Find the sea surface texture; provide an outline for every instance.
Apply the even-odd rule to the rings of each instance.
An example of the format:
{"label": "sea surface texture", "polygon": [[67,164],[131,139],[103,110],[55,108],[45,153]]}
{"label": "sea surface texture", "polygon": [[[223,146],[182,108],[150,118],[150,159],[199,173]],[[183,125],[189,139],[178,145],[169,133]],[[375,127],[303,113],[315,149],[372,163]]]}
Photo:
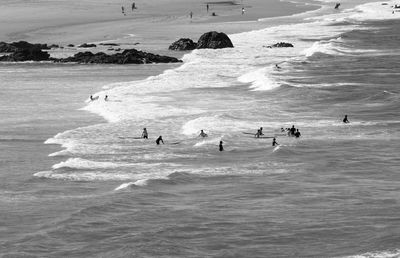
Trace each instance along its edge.
{"label": "sea surface texture", "polygon": [[[400,155],[400,72],[400,21],[395,19],[390,7],[378,3],[318,17],[312,17],[295,24],[277,26],[255,31],[229,35],[235,47],[217,50],[196,50],[184,56],[182,65],[154,67],[167,69],[158,75],[145,76],[150,71],[144,70],[132,80],[127,70],[108,71],[106,76],[99,70],[95,80],[106,85],[99,91],[101,83],[95,84],[97,100],[89,101],[83,109],[100,116],[89,115],[79,128],[68,128],[68,122],[60,118],[72,111],[63,110],[52,138],[37,142],[29,138],[29,118],[24,126],[4,125],[13,137],[1,139],[0,144],[26,144],[30,154],[44,142],[55,149],[39,171],[16,170],[17,161],[0,163],[3,170],[0,197],[0,249],[4,257],[400,257]],[[9,80],[35,74],[39,70],[47,71],[38,75],[47,86],[56,81],[54,87],[66,87],[74,74],[80,78],[101,68],[97,66],[83,72],[75,66],[49,68],[44,65],[21,64],[12,66],[0,65],[0,74]],[[289,137],[280,130],[293,125],[300,130],[301,138]],[[48,101],[48,110],[58,103],[56,95],[43,94],[38,101]],[[294,48],[268,48],[276,42],[290,42]],[[45,118],[36,134],[53,127]],[[10,90],[2,93],[9,106],[13,106]],[[255,138],[253,134],[262,126],[264,138]],[[147,128],[149,139],[140,139],[143,128]],[[165,143],[157,146],[155,141],[161,135]],[[1,111],[13,121],[12,115],[1,106]],[[273,147],[271,137],[275,137],[280,146]],[[220,152],[217,145],[223,140],[224,151]],[[28,92],[16,98],[22,103]],[[209,137],[197,137],[202,129]],[[66,95],[72,98],[83,92],[75,92]],[[350,123],[341,122],[346,114]],[[23,110],[18,103],[14,112]]]}

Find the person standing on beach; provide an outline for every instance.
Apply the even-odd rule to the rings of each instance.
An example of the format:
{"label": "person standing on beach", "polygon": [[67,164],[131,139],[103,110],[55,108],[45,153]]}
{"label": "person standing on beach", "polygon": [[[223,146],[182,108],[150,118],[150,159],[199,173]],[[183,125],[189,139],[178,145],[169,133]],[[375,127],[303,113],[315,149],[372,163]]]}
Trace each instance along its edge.
{"label": "person standing on beach", "polygon": [[123,5],[121,8],[122,14],[126,15],[125,14],[125,10]]}
{"label": "person standing on beach", "polygon": [[133,12],[135,8],[136,10],[136,6],[134,1],[132,4],[132,10]]}
{"label": "person standing on beach", "polygon": [[193,12],[191,10],[189,14],[190,15],[190,19],[192,19],[193,15]]}
{"label": "person standing on beach", "polygon": [[219,146],[219,151],[224,151],[223,145],[223,141],[220,141]]}
{"label": "person standing on beach", "polygon": [[343,123],[350,123],[347,117],[347,116],[346,114],[343,120]]}
{"label": "person standing on beach", "polygon": [[245,11],[244,7],[242,7],[242,15],[243,15]]}
{"label": "person standing on beach", "polygon": [[207,13],[209,12],[209,4],[206,5]]}

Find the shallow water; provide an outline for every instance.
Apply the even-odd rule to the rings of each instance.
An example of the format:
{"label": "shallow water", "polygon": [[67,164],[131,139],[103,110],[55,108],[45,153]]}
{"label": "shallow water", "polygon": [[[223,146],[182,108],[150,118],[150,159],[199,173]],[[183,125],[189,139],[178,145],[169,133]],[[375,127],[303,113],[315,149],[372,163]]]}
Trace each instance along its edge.
{"label": "shallow water", "polygon": [[[398,21],[361,22],[357,20],[342,20],[350,14],[333,14],[337,22],[318,21],[231,35],[235,49],[193,51],[184,57],[185,63],[160,75],[146,78],[154,68],[131,74],[130,68],[106,69],[94,67],[68,67],[52,70],[26,64],[13,67],[17,72],[20,68],[23,77],[12,72],[9,79],[7,95],[14,94],[11,82],[17,78],[28,78],[43,70],[48,74],[37,74],[49,84],[72,86],[73,93],[65,96],[78,98],[76,103],[67,105],[56,126],[50,125],[54,115],[40,116],[40,123],[34,123],[30,120],[39,118],[20,116],[21,109],[16,109],[16,116],[28,118],[27,125],[40,124],[32,136],[30,128],[16,127],[4,122],[6,136],[12,135],[11,148],[21,144],[26,145],[27,156],[37,148],[47,148],[51,156],[39,162],[41,166],[27,176],[12,166],[13,175],[2,173],[2,226],[1,246],[6,254],[57,257],[105,256],[112,257],[332,257],[357,255],[361,257],[395,257],[399,255],[399,156],[399,73],[397,34],[400,25]],[[94,116],[84,117],[66,110],[77,108],[85,97],[105,85],[103,91],[97,93],[99,100],[88,103],[86,110],[103,116],[108,122]],[[277,137],[280,147],[271,147],[271,138],[257,139],[247,134],[262,126],[265,136]],[[300,140],[282,135],[279,128],[295,125],[302,133]],[[293,49],[272,49],[264,46],[284,40],[295,44]],[[56,100],[47,92],[36,98],[52,100],[46,105],[60,105],[64,100]],[[143,126],[149,130],[150,140],[130,138],[140,136]],[[157,147],[154,139],[161,134],[166,144]],[[196,136],[202,128],[210,136],[201,139]],[[220,139],[224,142],[225,152],[217,151]],[[349,117],[350,124],[340,122],[346,113]],[[49,131],[56,135],[42,144]],[[31,91],[29,79],[23,86]],[[2,139],[2,145],[10,144],[10,140]],[[3,74],[10,67],[0,67]],[[61,151],[53,144],[62,144]],[[102,100],[105,95],[109,95],[109,101]],[[282,69],[273,68],[277,62]]]}

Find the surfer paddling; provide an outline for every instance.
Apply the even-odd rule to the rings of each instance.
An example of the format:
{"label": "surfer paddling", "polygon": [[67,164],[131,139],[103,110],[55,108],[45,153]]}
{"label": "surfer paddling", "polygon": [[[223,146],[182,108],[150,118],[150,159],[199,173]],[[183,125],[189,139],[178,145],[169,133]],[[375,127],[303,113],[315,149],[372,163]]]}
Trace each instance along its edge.
{"label": "surfer paddling", "polygon": [[201,131],[199,135],[199,137],[203,137],[204,138],[209,136],[202,130]]}
{"label": "surfer paddling", "polygon": [[161,141],[164,145],[164,140],[163,142],[162,136],[159,136],[156,140],[156,144],[159,145],[160,145],[160,143]]}

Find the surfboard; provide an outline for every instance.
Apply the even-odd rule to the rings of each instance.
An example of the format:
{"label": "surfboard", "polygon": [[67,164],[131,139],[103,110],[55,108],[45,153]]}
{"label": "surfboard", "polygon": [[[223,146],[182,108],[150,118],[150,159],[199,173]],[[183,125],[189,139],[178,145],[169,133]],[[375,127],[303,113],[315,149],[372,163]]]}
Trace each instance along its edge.
{"label": "surfboard", "polygon": [[246,134],[255,135],[257,133],[244,132],[241,133]]}

